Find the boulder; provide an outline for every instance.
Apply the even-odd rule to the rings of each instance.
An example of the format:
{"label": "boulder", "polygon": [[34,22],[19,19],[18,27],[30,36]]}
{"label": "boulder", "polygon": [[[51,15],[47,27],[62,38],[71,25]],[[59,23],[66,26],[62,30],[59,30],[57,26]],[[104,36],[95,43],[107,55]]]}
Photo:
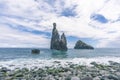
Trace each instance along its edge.
{"label": "boulder", "polygon": [[31,53],[34,54],[39,54],[40,52],[40,50],[38,49],[32,49]]}
{"label": "boulder", "polygon": [[76,76],[72,77],[71,76],[71,80],[80,80],[80,78]]}
{"label": "boulder", "polygon": [[82,79],[83,80],[93,80],[91,77],[87,76]]}
{"label": "boulder", "polygon": [[87,44],[80,40],[78,40],[75,45],[74,48],[75,49],[95,49],[93,47]]}
{"label": "boulder", "polygon": [[113,80],[119,80],[119,78],[113,74],[111,75],[110,76],[109,74],[108,79]]}
{"label": "boulder", "polygon": [[0,71],[1,72],[6,72],[11,70],[6,68],[7,67],[2,67]]}

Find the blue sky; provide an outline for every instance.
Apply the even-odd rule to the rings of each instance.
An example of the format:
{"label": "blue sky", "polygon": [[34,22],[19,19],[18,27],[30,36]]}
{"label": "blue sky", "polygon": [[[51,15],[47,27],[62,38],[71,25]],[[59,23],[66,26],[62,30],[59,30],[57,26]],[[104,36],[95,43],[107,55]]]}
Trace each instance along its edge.
{"label": "blue sky", "polygon": [[112,48],[116,47],[120,47],[120,4],[120,0],[89,0],[91,1],[85,0],[0,0],[0,47],[34,47],[49,48],[52,28],[53,28],[52,23],[55,22],[57,23],[57,28],[60,33],[64,32],[67,38],[68,42],[68,46],[69,48],[73,48],[75,44],[76,41],[80,39],[81,40],[93,46],[98,48],[105,47],[112,47]]}

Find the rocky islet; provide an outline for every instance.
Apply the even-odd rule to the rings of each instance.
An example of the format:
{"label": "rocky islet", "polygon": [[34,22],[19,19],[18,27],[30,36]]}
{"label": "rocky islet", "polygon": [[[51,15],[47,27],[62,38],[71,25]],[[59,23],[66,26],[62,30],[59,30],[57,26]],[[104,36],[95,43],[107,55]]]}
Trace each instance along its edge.
{"label": "rocky islet", "polygon": [[93,47],[80,40],[78,40],[75,45],[74,48],[75,49],[95,49]]}

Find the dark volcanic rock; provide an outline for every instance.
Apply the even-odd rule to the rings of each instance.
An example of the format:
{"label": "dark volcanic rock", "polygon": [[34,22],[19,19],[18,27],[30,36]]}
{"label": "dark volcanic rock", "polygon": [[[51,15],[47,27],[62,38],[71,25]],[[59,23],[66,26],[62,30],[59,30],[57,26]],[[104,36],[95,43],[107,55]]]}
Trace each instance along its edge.
{"label": "dark volcanic rock", "polygon": [[85,43],[80,40],[78,40],[75,45],[74,48],[75,49],[95,49],[93,47]]}
{"label": "dark volcanic rock", "polygon": [[39,54],[40,52],[40,50],[38,49],[32,49],[31,53],[34,54]]}
{"label": "dark volcanic rock", "polygon": [[56,23],[53,23],[53,27],[52,34],[51,42],[50,49],[59,50],[63,51],[67,51],[67,43],[66,38],[64,32],[62,35],[60,39],[58,31],[56,28]]}
{"label": "dark volcanic rock", "polygon": [[59,50],[60,48],[59,42],[60,42],[59,34],[57,29],[56,28],[56,23],[53,23],[53,28],[52,33],[51,44],[50,49],[54,49]]}
{"label": "dark volcanic rock", "polygon": [[67,43],[66,38],[64,32],[61,36],[60,45],[61,50],[65,50],[66,52],[67,48]]}

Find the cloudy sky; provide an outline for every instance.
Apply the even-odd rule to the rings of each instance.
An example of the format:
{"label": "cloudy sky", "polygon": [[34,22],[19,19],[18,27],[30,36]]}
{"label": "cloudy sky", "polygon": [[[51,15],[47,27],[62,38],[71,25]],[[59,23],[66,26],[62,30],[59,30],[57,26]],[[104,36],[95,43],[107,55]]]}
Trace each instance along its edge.
{"label": "cloudy sky", "polygon": [[72,48],[77,40],[82,40],[87,43],[95,47],[119,47],[120,49],[120,0],[0,0],[0,47],[34,47],[49,48],[50,44],[51,33],[52,27],[53,29],[52,23],[55,22],[57,23],[57,28],[60,33],[60,35],[63,31],[67,37],[68,41],[68,48]]}

